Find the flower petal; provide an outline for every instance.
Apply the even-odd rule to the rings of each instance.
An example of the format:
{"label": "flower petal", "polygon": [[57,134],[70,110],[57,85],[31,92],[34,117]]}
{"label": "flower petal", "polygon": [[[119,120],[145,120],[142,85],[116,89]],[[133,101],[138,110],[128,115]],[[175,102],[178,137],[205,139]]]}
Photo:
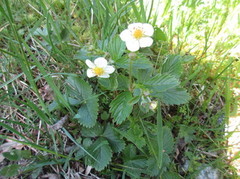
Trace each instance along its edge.
{"label": "flower petal", "polygon": [[139,40],[140,47],[144,48],[145,47],[150,47],[152,45],[153,41],[154,40],[150,37],[144,37],[140,39]]}
{"label": "flower petal", "polygon": [[128,25],[128,29],[132,32],[136,29],[142,29],[143,28],[143,24],[141,23],[133,23]]}
{"label": "flower petal", "polygon": [[96,67],[94,63],[87,59],[85,62],[88,67],[91,68],[95,68]]}
{"label": "flower petal", "polygon": [[139,50],[140,47],[139,44],[138,40],[128,40],[127,42],[126,40],[126,45],[127,49],[131,51],[131,52],[135,52],[135,51]]}
{"label": "flower petal", "polygon": [[113,73],[115,70],[116,69],[112,66],[109,66],[109,65],[105,67],[104,71],[109,74]]}
{"label": "flower petal", "polygon": [[144,35],[148,36],[152,36],[154,32],[154,29],[152,25],[147,23],[144,23],[143,26]]}
{"label": "flower petal", "polygon": [[120,33],[120,37],[122,41],[126,41],[130,38],[132,38],[131,32],[127,29],[126,29]]}
{"label": "flower petal", "polygon": [[102,57],[100,57],[96,59],[95,58],[94,62],[97,67],[101,67],[102,68],[106,67],[108,63],[106,59]]}
{"label": "flower petal", "polygon": [[105,73],[99,76],[97,77],[104,78],[109,78],[111,76],[107,73]]}
{"label": "flower petal", "polygon": [[88,69],[87,72],[87,76],[90,78],[96,76],[96,74],[92,71],[94,70]]}

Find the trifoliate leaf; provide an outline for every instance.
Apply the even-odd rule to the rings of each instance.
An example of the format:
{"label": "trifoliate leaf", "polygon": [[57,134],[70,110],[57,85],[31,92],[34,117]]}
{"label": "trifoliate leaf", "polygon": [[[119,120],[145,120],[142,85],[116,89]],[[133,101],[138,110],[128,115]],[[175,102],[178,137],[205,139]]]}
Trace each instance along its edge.
{"label": "trifoliate leaf", "polygon": [[186,91],[185,89],[181,88],[172,88],[174,89],[170,89],[166,91],[158,93],[153,93],[152,95],[156,97],[159,97],[163,103],[170,105],[178,105],[186,103],[190,100],[190,96]]}
{"label": "trifoliate leaf", "polygon": [[102,136],[106,138],[108,141],[110,145],[114,152],[120,152],[124,149],[125,145],[125,144],[124,140],[121,139],[119,135],[119,134],[114,131],[112,126],[109,124],[108,124]]}
{"label": "trifoliate leaf", "polygon": [[134,106],[130,104],[129,101],[132,100],[132,94],[129,92],[123,92],[120,94],[111,102],[110,107],[110,112],[111,112],[115,122],[118,124],[120,124],[131,114],[133,107]]}
{"label": "trifoliate leaf", "polygon": [[177,86],[178,84],[179,86],[179,81],[174,77],[170,75],[166,74],[160,75],[162,74],[159,74],[155,76],[146,82],[145,83],[146,87],[153,90],[154,92],[159,93],[165,91],[166,91]]}
{"label": "trifoliate leaf", "polygon": [[66,81],[67,83],[72,89],[77,96],[82,99],[83,104],[82,104],[74,118],[79,120],[77,121],[82,125],[86,127],[93,127],[96,123],[96,121],[98,113],[98,98],[92,93],[92,89],[90,86],[90,85],[80,78],[76,77],[68,77],[68,79]]}
{"label": "trifoliate leaf", "polygon": [[165,60],[165,61],[162,66],[162,73],[169,74],[175,76],[177,78],[181,75],[182,69],[181,59],[182,57],[178,55],[169,55]]}
{"label": "trifoliate leaf", "polygon": [[97,171],[101,171],[102,170],[108,165],[111,160],[112,156],[112,151],[107,140],[103,138],[98,138],[92,145],[89,149],[89,151],[92,155],[93,157],[97,159],[97,161],[93,160],[94,159],[88,156],[85,157],[86,163],[86,164],[91,166],[95,168]]}

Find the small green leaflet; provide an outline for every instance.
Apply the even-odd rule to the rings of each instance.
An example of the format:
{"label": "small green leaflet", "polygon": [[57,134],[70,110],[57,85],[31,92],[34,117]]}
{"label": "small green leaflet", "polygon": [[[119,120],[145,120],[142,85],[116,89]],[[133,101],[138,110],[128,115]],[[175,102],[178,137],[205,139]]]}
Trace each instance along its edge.
{"label": "small green leaflet", "polygon": [[181,88],[172,88],[174,89],[170,89],[164,92],[158,93],[153,94],[153,96],[159,97],[163,103],[170,105],[178,105],[186,103],[190,100],[190,96],[186,91],[185,89]]}
{"label": "small green leaflet", "polygon": [[93,160],[91,157],[87,156],[85,158],[87,165],[89,165],[93,167],[98,171],[100,171],[104,169],[109,163],[111,161],[112,155],[112,151],[107,140],[103,138],[98,138],[91,146],[88,150],[89,150],[93,157],[97,159],[97,161]]}
{"label": "small green leaflet", "polygon": [[174,145],[174,141],[172,133],[170,129],[171,128],[169,128],[166,126],[164,126],[163,129],[163,148],[165,152],[165,153],[170,154],[172,153]]}
{"label": "small green leaflet", "polygon": [[161,41],[167,41],[167,37],[165,33],[159,28],[156,28],[155,31],[154,35],[154,39]]}
{"label": "small green leaflet", "polygon": [[177,78],[181,75],[182,69],[181,61],[182,57],[178,55],[168,55],[165,60],[165,61],[162,66],[162,71],[161,71],[164,75],[164,73],[172,75],[176,77]]}
{"label": "small green leaflet", "polygon": [[107,49],[108,49],[107,51],[109,52],[111,56],[114,61],[118,60],[123,54],[126,48],[125,42],[122,41],[119,36],[115,36],[117,37],[112,38],[109,44],[108,45]]}
{"label": "small green leaflet", "polygon": [[115,74],[113,74],[109,77],[111,78],[99,78],[98,80],[99,84],[108,90],[114,91],[118,87],[118,83],[117,78]]}
{"label": "small green leaflet", "polygon": [[79,98],[83,99],[82,104],[74,118],[79,120],[77,121],[82,125],[86,127],[93,127],[96,123],[96,121],[98,113],[98,100],[97,96],[92,93],[92,89],[90,86],[90,85],[80,78],[76,77],[68,77],[68,79],[66,81],[69,86],[79,94]]}
{"label": "small green leaflet", "polygon": [[18,173],[20,166],[16,164],[11,164],[13,165],[9,165],[1,169],[0,174],[0,176],[11,177],[17,175],[18,175]]}
{"label": "small green leaflet", "polygon": [[161,92],[168,90],[175,87],[179,85],[179,81],[174,77],[170,75],[166,74],[160,75],[162,74],[159,74],[155,76],[146,82],[145,83],[146,87],[148,87],[148,88],[153,90],[153,91],[158,93]]}
{"label": "small green leaflet", "polygon": [[145,69],[152,68],[153,66],[153,65],[149,59],[143,56],[140,56],[136,57],[136,59],[132,60],[131,60],[127,57],[120,58],[120,59],[116,61],[116,65],[121,68],[129,69],[130,67],[130,62],[132,63],[132,67],[134,70],[139,69]]}
{"label": "small green leaflet", "polygon": [[125,121],[127,117],[131,114],[133,107],[133,105],[128,102],[133,98],[131,93],[129,92],[123,92],[120,94],[111,102],[110,107],[110,112],[111,112],[115,122],[118,124],[120,124],[124,121]]}
{"label": "small green leaflet", "polygon": [[120,152],[124,149],[125,145],[125,144],[124,140],[121,139],[118,133],[113,130],[114,128],[109,124],[108,124],[103,134],[103,138],[104,136],[108,141],[110,145],[114,152]]}

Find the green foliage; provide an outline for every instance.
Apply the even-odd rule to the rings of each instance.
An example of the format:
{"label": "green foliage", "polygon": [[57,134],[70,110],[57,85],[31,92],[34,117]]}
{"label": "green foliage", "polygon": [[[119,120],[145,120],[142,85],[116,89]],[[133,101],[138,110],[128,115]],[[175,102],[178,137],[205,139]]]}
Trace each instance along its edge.
{"label": "green foliage", "polygon": [[140,55],[141,56],[138,56],[134,59],[130,59],[127,57],[123,57],[116,61],[116,65],[121,68],[128,69],[130,68],[130,63],[132,66],[133,70],[141,69],[145,69],[152,68],[153,65],[149,59],[145,57]]}
{"label": "green foliage", "polygon": [[174,104],[178,105],[186,103],[190,100],[190,96],[189,95],[186,91],[185,89],[181,88],[172,88],[174,89],[170,89],[166,91],[159,93],[153,93],[153,96],[159,97],[163,103],[164,102],[166,104],[170,105],[174,105]]}
{"label": "green foliage", "polygon": [[[230,114],[232,95],[230,87],[238,85],[237,74],[238,74],[236,57],[229,57],[232,47],[237,47],[238,41],[237,34],[230,29],[228,19],[236,16],[239,5],[236,0],[230,1],[219,1],[208,3],[197,1],[182,1],[176,4],[171,0],[157,2],[153,0],[146,4],[143,0],[136,1],[120,0],[84,0],[72,1],[56,0],[52,2],[45,0],[38,1],[34,0],[14,1],[3,0],[0,4],[0,18],[1,26],[0,40],[1,44],[0,75],[0,108],[1,144],[15,142],[28,148],[32,151],[14,149],[3,153],[4,163],[10,163],[1,169],[0,176],[9,177],[38,178],[46,172],[53,173],[59,170],[61,177],[67,178],[70,172],[75,172],[75,165],[81,162],[81,167],[93,166],[91,173],[106,178],[186,178],[193,178],[202,163],[220,168],[223,173],[230,170],[228,165],[221,166],[226,157],[221,155],[225,153],[223,135],[224,120],[219,125],[218,111],[226,111],[226,119]],[[119,38],[119,33],[132,22],[150,23],[154,26],[153,45],[130,54],[124,42]],[[87,67],[85,62],[88,58],[92,61],[98,57],[104,57],[116,70],[107,78],[87,78],[86,73]],[[181,169],[186,157],[189,161],[190,165],[186,172]],[[212,151],[217,151],[217,158],[206,155]],[[26,160],[27,164],[23,166],[20,159]],[[63,116],[67,116],[66,121],[62,120]],[[158,7],[160,10],[153,13]]]}
{"label": "green foliage", "polygon": [[31,152],[27,150],[12,150],[9,152],[4,152],[3,155],[4,157],[11,161],[17,161],[23,158],[30,158],[31,156]]}
{"label": "green foliage", "polygon": [[145,138],[143,136],[143,132],[140,126],[136,124],[132,123],[132,127],[130,128],[126,131],[122,131],[115,129],[120,135],[124,137],[129,141],[136,145],[136,146],[139,150],[143,150],[142,149],[146,144]]}
{"label": "green foliage", "polygon": [[77,113],[74,117],[74,118],[79,120],[77,121],[82,125],[86,127],[93,127],[96,123],[96,121],[98,113],[98,100],[97,96],[93,95],[90,85],[80,78],[74,77],[68,77],[68,78],[66,81],[66,82],[70,88],[71,92],[71,94],[75,94],[79,101],[80,100],[81,101],[81,105]]}
{"label": "green foliage", "polygon": [[171,55],[167,56],[162,66],[162,71],[163,75],[164,73],[172,75],[176,77],[177,78],[181,75],[182,69],[181,61],[182,57],[178,55]]}
{"label": "green foliage", "polygon": [[109,123],[106,127],[104,132],[102,136],[105,137],[108,141],[113,151],[113,152],[117,153],[122,151],[123,150],[125,146],[125,142],[120,137],[117,133],[118,132],[115,132],[113,127],[112,127]]}
{"label": "green foliage", "polygon": [[106,50],[110,53],[111,57],[114,61],[116,61],[121,58],[121,57],[125,51],[126,45],[125,47],[125,43],[120,39],[121,38],[117,36],[117,37],[112,38],[108,44],[108,46]]}
{"label": "green foliage", "polygon": [[171,154],[173,150],[174,145],[174,141],[172,133],[170,129],[171,128],[169,128],[166,126],[164,126],[163,129],[163,149],[166,154]]}
{"label": "green foliage", "polygon": [[146,87],[150,89],[154,92],[156,93],[160,93],[166,91],[175,87],[179,85],[179,81],[175,78],[172,76],[165,74],[163,75],[159,74],[153,77],[145,83]]}
{"label": "green foliage", "polygon": [[160,41],[167,41],[167,37],[165,33],[159,28],[155,28],[154,39]]}
{"label": "green foliage", "polygon": [[16,176],[18,174],[20,166],[16,164],[12,164],[12,165],[7,166],[1,169],[0,174],[1,176],[10,177]]}
{"label": "green foliage", "polygon": [[185,142],[188,143],[195,139],[194,132],[195,134],[195,129],[192,127],[187,126],[183,125],[180,126],[180,130],[178,135],[179,136],[177,137],[184,138]]}
{"label": "green foliage", "polygon": [[99,138],[93,143],[89,149],[90,153],[98,160],[96,161],[91,158],[92,157],[86,156],[85,158],[86,164],[87,164],[93,167],[97,170],[100,171],[104,169],[109,163],[111,161],[112,155],[112,150],[107,140],[103,138]]}
{"label": "green foliage", "polygon": [[131,114],[133,107],[133,105],[128,102],[132,99],[132,94],[129,92],[123,92],[117,96],[110,104],[110,112],[111,112],[115,122],[118,124],[120,124],[124,121],[125,121],[127,117]]}
{"label": "green foliage", "polygon": [[115,75],[113,75],[109,78],[102,78],[98,79],[99,84],[103,86],[105,89],[113,91],[117,89],[118,85],[118,83],[117,79]]}

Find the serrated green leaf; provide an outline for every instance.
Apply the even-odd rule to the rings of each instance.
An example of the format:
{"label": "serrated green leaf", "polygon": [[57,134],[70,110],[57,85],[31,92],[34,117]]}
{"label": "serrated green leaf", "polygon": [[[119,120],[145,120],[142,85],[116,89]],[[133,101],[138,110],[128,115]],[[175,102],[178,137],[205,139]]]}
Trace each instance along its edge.
{"label": "serrated green leaf", "polygon": [[91,166],[95,168],[97,171],[101,171],[102,170],[108,165],[111,160],[112,156],[112,151],[107,140],[103,138],[98,138],[92,145],[89,149],[90,153],[98,160],[96,161],[94,160],[88,156],[85,157],[86,163],[86,164]]}
{"label": "serrated green leaf", "polygon": [[152,157],[148,159],[147,164],[148,168],[147,169],[147,174],[148,172],[151,177],[159,175],[160,169],[159,171],[158,165],[155,164],[157,163],[155,158],[153,157]]}
{"label": "serrated green leaf", "polygon": [[124,161],[125,169],[125,170],[130,177],[133,178],[139,179],[142,173],[145,173],[146,171],[147,160],[145,159],[141,159],[141,158],[139,159],[129,160],[125,162]]}
{"label": "serrated green leaf", "polygon": [[153,69],[151,68],[147,68],[149,69],[141,69],[133,70],[133,74],[135,78],[136,77],[139,83],[143,83],[147,81],[151,78],[151,76]]}
{"label": "serrated green leaf", "polygon": [[116,61],[116,65],[121,68],[128,69],[130,68],[130,59],[132,64],[132,69],[136,70],[137,69],[145,69],[152,68],[153,66],[153,65],[149,59],[143,56],[137,56],[136,59],[133,60],[128,58],[129,57],[121,58],[120,59]]}
{"label": "serrated green leaf", "polygon": [[144,83],[145,84],[147,88],[152,89],[155,93],[159,93],[165,91],[166,91],[179,85],[179,81],[174,77],[170,75],[166,74],[160,75],[162,74],[159,74],[153,77],[149,80]]}
{"label": "serrated green leaf", "polygon": [[114,152],[120,152],[124,149],[125,145],[124,139],[123,141],[118,134],[114,131],[112,126],[109,124],[108,124],[102,136],[106,138],[108,141]]}
{"label": "serrated green leaf", "polygon": [[19,171],[20,166],[16,164],[12,164],[12,165],[7,166],[1,169],[0,174],[0,176],[10,177],[14,176],[18,174],[18,169]]}
{"label": "serrated green leaf", "polygon": [[80,78],[76,77],[68,77],[68,79],[66,81],[69,86],[70,87],[71,87],[75,94],[76,96],[77,94],[78,98],[82,99],[82,102],[84,102],[79,109],[77,113],[74,117],[74,118],[79,120],[77,121],[82,125],[86,127],[93,127],[96,123],[96,121],[98,113],[98,99],[96,95],[92,94],[92,89],[90,86],[90,85]]}
{"label": "serrated green leaf", "polygon": [[161,177],[163,178],[161,179],[180,179],[181,178],[177,173],[169,171],[165,172],[164,172]]}
{"label": "serrated green leaf", "polygon": [[118,85],[117,89],[120,90],[128,90],[129,88],[129,78],[127,78],[127,77],[122,75],[118,75],[117,77]]}
{"label": "serrated green leaf", "polygon": [[103,126],[98,123],[96,123],[96,125],[91,128],[88,128],[84,127],[80,130],[82,135],[82,136],[87,137],[97,137],[103,134]]}
{"label": "serrated green leaf", "polygon": [[137,156],[137,151],[136,147],[132,144],[128,144],[123,151],[123,158],[125,161],[130,160],[134,158],[135,158],[136,154]]}
{"label": "serrated green leaf", "polygon": [[93,60],[97,58],[99,56],[93,56],[91,52],[89,51],[88,50],[86,47],[84,47],[78,51],[74,57],[74,59],[80,60],[84,61],[88,59],[91,60]]}
{"label": "serrated green leaf", "polygon": [[178,78],[181,74],[182,70],[182,66],[181,61],[182,57],[178,55],[169,55],[165,60],[162,66],[162,71],[163,75],[164,73],[172,75]]}
{"label": "serrated green leaf", "polygon": [[160,170],[159,168],[156,164],[157,162],[155,158],[153,157],[149,158],[147,162],[147,165],[148,167],[146,171],[148,175],[149,174],[151,176],[155,176],[159,175],[162,171],[166,170],[167,166],[169,165],[171,161],[169,157],[166,153],[163,153],[162,163],[162,167]]}
{"label": "serrated green leaf", "polygon": [[164,149],[165,153],[169,154],[172,153],[174,145],[174,142],[172,133],[170,129],[171,128],[169,128],[166,126],[164,126],[163,129],[163,151]]}
{"label": "serrated green leaf", "polygon": [[121,131],[117,129],[115,129],[118,133],[124,137],[129,141],[136,145],[136,146],[139,150],[143,150],[142,149],[146,144],[145,138],[143,136],[143,132],[139,125],[135,124],[132,128],[130,128],[126,131]]}
{"label": "serrated green leaf", "polygon": [[99,78],[98,81],[100,85],[101,85],[108,90],[112,90],[110,91],[116,90],[116,89],[118,86],[118,82],[115,74],[114,74],[109,78]]}
{"label": "serrated green leaf", "polygon": [[96,99],[94,100],[89,101],[85,104],[81,105],[80,109],[79,109],[77,114],[73,117],[76,119],[78,119],[78,122],[85,127],[89,127],[87,128],[93,127],[96,123],[98,107],[97,101]]}
{"label": "serrated green leaf", "polygon": [[118,124],[120,124],[124,121],[125,121],[127,117],[131,114],[133,107],[134,106],[130,104],[129,101],[132,100],[132,94],[129,92],[123,92],[120,94],[111,102],[110,107],[110,112],[111,112],[115,122]]}
{"label": "serrated green leaf", "polygon": [[190,96],[186,91],[185,89],[181,88],[172,88],[174,89],[170,89],[166,91],[158,93],[153,93],[152,95],[156,97],[159,97],[163,103],[170,105],[178,105],[186,103],[190,100]]}
{"label": "serrated green leaf", "polygon": [[118,60],[123,54],[126,48],[125,42],[122,41],[119,36],[117,36],[113,38],[112,39],[108,45],[107,51],[109,52],[111,56],[114,61]]}
{"label": "serrated green leaf", "polygon": [[184,138],[185,142],[188,143],[195,139],[194,132],[195,134],[195,130],[194,128],[189,126],[181,125],[180,128],[179,132],[178,137],[183,138]]}

